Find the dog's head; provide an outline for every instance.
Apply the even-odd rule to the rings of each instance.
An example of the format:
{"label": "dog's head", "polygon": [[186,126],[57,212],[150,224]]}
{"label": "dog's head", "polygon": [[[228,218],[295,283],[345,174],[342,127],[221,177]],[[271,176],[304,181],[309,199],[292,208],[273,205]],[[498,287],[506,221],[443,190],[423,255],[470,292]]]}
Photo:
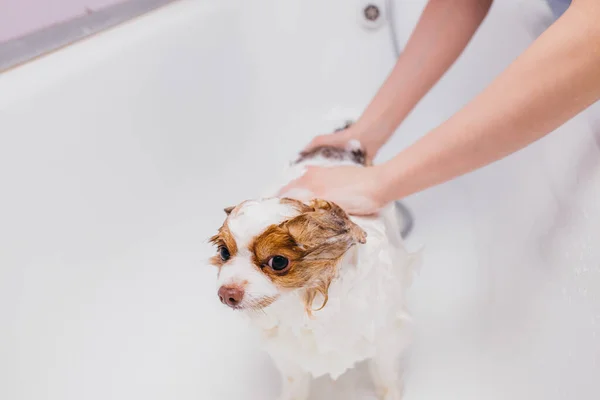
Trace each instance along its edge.
{"label": "dog's head", "polygon": [[218,279],[218,295],[221,301],[232,308],[250,310],[263,308],[274,303],[282,294],[301,289],[308,312],[312,310],[312,302],[319,292],[325,297],[321,309],[327,301],[327,291],[336,272],[337,264],[349,248],[358,243],[366,243],[366,233],[357,225],[350,220],[348,216],[339,206],[325,200],[314,200],[307,204],[291,199],[270,198],[262,200],[246,201],[236,206],[225,209],[227,216],[217,234],[210,239],[217,249],[217,254],[211,258],[211,263],[219,268]]}

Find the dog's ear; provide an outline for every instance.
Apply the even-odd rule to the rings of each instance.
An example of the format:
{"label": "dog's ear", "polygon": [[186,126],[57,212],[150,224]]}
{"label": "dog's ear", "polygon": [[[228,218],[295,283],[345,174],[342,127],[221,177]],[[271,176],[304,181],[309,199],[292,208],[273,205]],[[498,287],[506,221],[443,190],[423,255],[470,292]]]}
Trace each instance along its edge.
{"label": "dog's ear", "polygon": [[234,210],[235,206],[229,206],[231,207],[226,207],[224,210],[224,212],[228,215]]}
{"label": "dog's ear", "polygon": [[298,216],[287,221],[282,224],[300,248],[305,251],[304,260],[339,260],[352,245],[366,242],[366,232],[352,221],[343,209],[331,202],[319,199],[314,199],[308,205],[308,209]]}
{"label": "dog's ear", "polygon": [[345,211],[335,203],[320,199],[315,199],[311,201],[310,206],[317,212],[322,212],[326,214],[321,216],[323,222],[333,226],[337,227],[339,232],[342,233],[348,234],[354,243],[358,243],[365,244],[367,235],[365,231],[353,222]]}
{"label": "dog's ear", "polygon": [[[304,300],[307,313],[311,316],[313,311],[318,311],[327,305],[329,287],[336,274],[338,262],[349,249],[356,244],[366,242],[366,232],[352,221],[343,209],[331,202],[319,199],[315,199],[308,203],[301,214],[283,223],[279,227],[288,233],[302,255],[300,261],[303,265],[302,271],[309,274],[312,278],[310,286],[304,291]],[[323,300],[319,308],[313,310],[313,302],[319,293],[323,296]]]}

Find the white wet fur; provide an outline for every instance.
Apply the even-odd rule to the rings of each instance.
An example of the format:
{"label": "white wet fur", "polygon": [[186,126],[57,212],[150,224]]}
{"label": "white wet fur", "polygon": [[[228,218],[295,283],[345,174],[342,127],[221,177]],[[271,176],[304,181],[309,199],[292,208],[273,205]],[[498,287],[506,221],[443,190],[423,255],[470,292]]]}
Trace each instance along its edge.
{"label": "white wet fur", "polygon": [[281,204],[278,198],[269,198],[258,201],[254,200],[245,202],[234,211],[228,220],[229,229],[236,242],[238,249],[238,254],[233,259],[220,269],[216,288],[226,285],[245,285],[245,295],[240,307],[250,307],[263,299],[279,296],[279,290],[265,275],[254,267],[248,247],[250,241],[264,231],[268,226],[282,222],[298,214],[298,212],[289,205]]}
{"label": "white wet fur", "polygon": [[[248,312],[244,314],[252,324],[262,331],[265,347],[282,375],[281,400],[307,400],[311,378],[327,375],[336,379],[359,362],[369,359],[369,369],[380,400],[399,400],[402,396],[402,375],[399,365],[400,357],[409,344],[411,335],[411,318],[405,306],[405,293],[411,281],[417,258],[405,250],[400,234],[402,222],[392,206],[387,207],[376,217],[352,217],[353,221],[367,232],[367,243],[350,248],[341,261],[338,272],[329,289],[329,301],[323,309],[313,313],[313,317],[308,316],[298,291],[281,291],[263,274],[252,265],[249,251],[243,247],[271,224],[277,224],[294,215],[294,209],[272,197],[280,188],[303,173],[309,165],[331,166],[352,164],[352,162],[315,158],[288,167],[262,200],[244,202],[229,218],[228,223],[239,249],[238,256],[221,268],[217,285],[248,281],[243,306],[252,304],[264,297],[279,297],[276,301],[261,312]],[[317,308],[322,304],[323,298],[317,296],[313,307]]]}

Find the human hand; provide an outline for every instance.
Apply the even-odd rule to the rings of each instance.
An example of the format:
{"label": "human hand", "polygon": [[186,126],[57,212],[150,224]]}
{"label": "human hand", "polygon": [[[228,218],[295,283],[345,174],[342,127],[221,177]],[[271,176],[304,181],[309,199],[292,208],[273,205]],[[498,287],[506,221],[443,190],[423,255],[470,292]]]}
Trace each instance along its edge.
{"label": "human hand", "polygon": [[339,166],[341,167],[309,167],[304,175],[290,183],[279,192],[279,197],[291,197],[303,201],[307,201],[313,198],[319,198],[331,201],[343,208],[348,213],[354,215],[369,215],[377,213],[386,203],[383,199],[383,190],[385,186],[379,167]]}
{"label": "human hand", "polygon": [[332,133],[316,136],[304,149],[305,152],[321,146],[330,146],[340,148],[345,148],[350,141],[355,140],[361,143],[361,145],[366,152],[367,164],[370,164],[372,160],[375,156],[380,146],[372,142],[356,124]]}

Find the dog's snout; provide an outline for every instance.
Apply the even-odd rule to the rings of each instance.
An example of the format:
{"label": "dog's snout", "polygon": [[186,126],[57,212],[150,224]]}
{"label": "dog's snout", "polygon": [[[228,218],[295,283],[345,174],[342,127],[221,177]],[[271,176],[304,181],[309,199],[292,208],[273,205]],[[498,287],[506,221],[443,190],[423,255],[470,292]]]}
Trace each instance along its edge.
{"label": "dog's snout", "polygon": [[243,299],[244,291],[241,287],[237,286],[221,286],[218,292],[219,297],[221,302],[233,308],[239,306]]}

